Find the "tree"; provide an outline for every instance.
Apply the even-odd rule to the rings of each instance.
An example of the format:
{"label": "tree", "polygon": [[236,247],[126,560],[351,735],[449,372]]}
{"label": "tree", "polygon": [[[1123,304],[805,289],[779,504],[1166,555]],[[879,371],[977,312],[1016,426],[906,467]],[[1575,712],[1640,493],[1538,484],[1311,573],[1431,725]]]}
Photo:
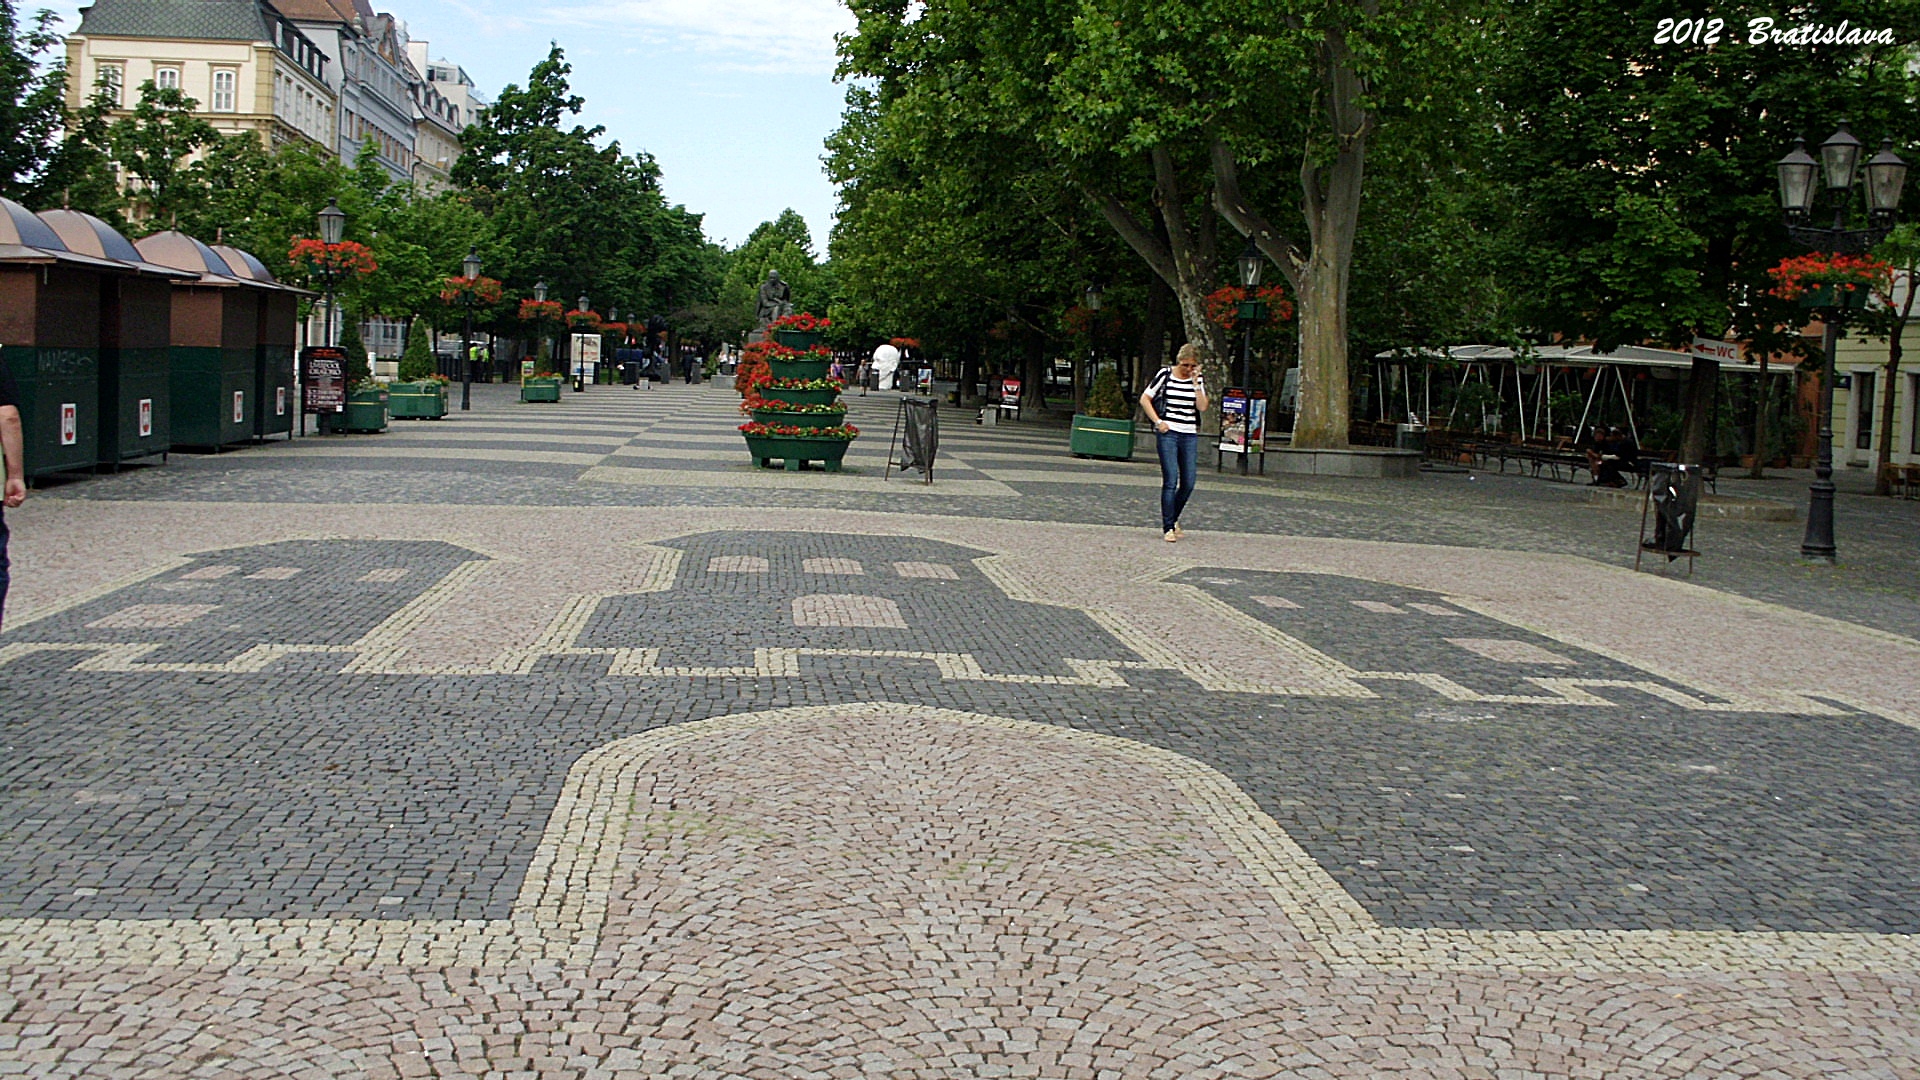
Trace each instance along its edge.
{"label": "tree", "polygon": [[67,72],[63,61],[48,62],[45,57],[61,40],[55,30],[56,16],[49,10],[38,11],[28,28],[21,28],[13,0],[0,0],[0,194],[31,207],[41,207],[57,196],[63,180],[61,154],[66,118],[64,99]]}
{"label": "tree", "polygon": [[129,185],[129,194],[150,230],[172,228],[174,213],[193,202],[193,179],[185,163],[192,154],[221,140],[218,132],[208,123],[193,113],[199,103],[176,88],[159,88],[150,79],[140,85],[140,97],[130,115],[111,122],[106,133],[113,158],[139,186]]}
{"label": "tree", "polygon": [[[1602,4],[1587,0],[1527,0],[1512,6],[1501,22],[1504,45],[1488,87],[1505,118],[1504,135],[1489,158],[1513,193],[1515,209],[1510,264],[1531,325],[1607,347],[1638,342],[1685,343],[1696,333],[1716,338],[1729,331],[1762,355],[1797,349],[1801,312],[1769,296],[1765,271],[1794,250],[1780,224],[1773,165],[1799,133],[1819,139],[1844,117],[1870,145],[1885,136],[1909,146],[1920,133],[1905,48],[1825,46],[1814,49],[1750,46],[1739,40],[1750,17],[1778,15],[1771,5],[1737,0],[1713,9],[1736,34],[1713,46],[1657,44],[1647,29],[1672,12],[1651,0]],[[1820,21],[1890,26],[1902,42],[1920,33],[1920,2],[1901,0],[1866,5],[1840,1],[1822,5]],[[1690,377],[1682,460],[1700,461],[1705,455],[1717,363],[1701,359]]]}
{"label": "tree", "polygon": [[1897,397],[1898,375],[1903,355],[1903,337],[1915,305],[1916,293],[1920,293],[1920,227],[1910,222],[1899,225],[1874,253],[1891,263],[1895,269],[1889,290],[1876,297],[1891,315],[1886,330],[1888,357],[1884,366],[1883,395],[1879,421],[1880,441],[1876,472],[1876,495],[1890,495],[1891,487],[1888,470],[1894,443],[1894,408]]}
{"label": "tree", "polygon": [[431,339],[431,332],[425,319],[415,318],[410,326],[405,349],[398,366],[398,378],[403,381],[416,381],[435,374],[436,366]]}

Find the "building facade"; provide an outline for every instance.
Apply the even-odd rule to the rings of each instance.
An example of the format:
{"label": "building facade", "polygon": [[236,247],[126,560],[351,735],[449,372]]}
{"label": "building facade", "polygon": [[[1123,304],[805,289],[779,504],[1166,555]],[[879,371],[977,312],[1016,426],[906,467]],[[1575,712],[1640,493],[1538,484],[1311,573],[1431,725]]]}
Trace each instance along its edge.
{"label": "building facade", "polygon": [[408,39],[407,58],[419,80],[415,85],[416,137],[416,182],[428,194],[451,187],[451,168],[461,152],[460,135],[468,125],[477,122],[481,105],[471,80],[461,68],[444,60],[430,60],[428,41]]}
{"label": "building facade", "polygon": [[378,161],[396,181],[412,180],[416,153],[413,83],[417,78],[406,59],[405,26],[392,16],[375,13],[365,0],[277,0],[278,9],[327,55],[337,76],[334,82],[337,102],[333,148],[344,161],[355,161],[363,145],[372,148]]}
{"label": "building facade", "polygon": [[101,0],[82,10],[80,26],[66,38],[68,107],[77,109],[102,90],[117,113],[128,111],[138,103],[141,85],[151,80],[157,87],[178,89],[196,102],[196,112],[223,134],[254,132],[270,147],[301,139],[332,149],[336,122],[331,60],[316,43],[266,0]]}

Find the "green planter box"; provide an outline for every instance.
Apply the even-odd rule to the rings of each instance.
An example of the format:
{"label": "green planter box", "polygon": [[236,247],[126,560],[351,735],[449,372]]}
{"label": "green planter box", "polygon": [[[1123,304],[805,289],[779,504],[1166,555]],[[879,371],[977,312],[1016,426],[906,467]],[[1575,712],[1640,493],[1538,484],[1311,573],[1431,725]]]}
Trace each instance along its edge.
{"label": "green planter box", "polygon": [[366,391],[359,391],[349,394],[344,414],[321,414],[321,429],[323,434],[350,433],[380,433],[387,429],[389,417],[389,397],[386,389]]}
{"label": "green planter box", "polygon": [[791,348],[802,349],[810,348],[820,343],[824,333],[817,331],[774,330],[775,338],[778,344]]}
{"label": "green planter box", "polygon": [[25,476],[30,479],[45,474],[94,468],[99,459],[100,426],[100,372],[99,349],[8,346],[4,357],[17,383],[21,397],[20,408],[25,440]]}
{"label": "green planter box", "polygon": [[826,413],[795,412],[774,408],[751,410],[755,422],[782,426],[805,427],[832,427],[844,425],[846,417],[846,412]]}
{"label": "green planter box", "polygon": [[851,439],[841,438],[813,438],[802,436],[749,436],[744,436],[756,467],[770,467],[771,460],[783,460],[785,471],[799,471],[806,462],[819,462],[827,472],[841,472],[842,462]]}
{"label": "green planter box", "polygon": [[388,385],[390,415],[394,419],[440,419],[447,415],[448,407],[447,386],[435,380],[426,380],[421,382],[405,383],[398,382]]}
{"label": "green planter box", "polygon": [[561,380],[556,378],[530,378],[523,381],[521,398],[522,402],[560,402]]}
{"label": "green planter box", "polygon": [[771,387],[762,387],[760,393],[763,398],[770,401],[779,401],[791,404],[830,404],[838,398],[840,391],[835,389],[804,390],[782,389]]}
{"label": "green planter box", "polygon": [[787,361],[770,359],[768,363],[774,378],[812,379],[827,377],[831,367],[831,360],[809,360]]}
{"label": "green planter box", "polygon": [[1129,419],[1111,419],[1074,414],[1070,438],[1070,452],[1076,456],[1120,460],[1131,460],[1134,448],[1133,421]]}

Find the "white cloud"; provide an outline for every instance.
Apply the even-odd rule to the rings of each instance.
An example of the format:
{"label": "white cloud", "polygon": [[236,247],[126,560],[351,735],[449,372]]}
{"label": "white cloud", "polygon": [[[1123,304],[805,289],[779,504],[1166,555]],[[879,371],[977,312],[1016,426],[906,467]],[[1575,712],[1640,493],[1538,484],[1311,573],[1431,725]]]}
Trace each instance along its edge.
{"label": "white cloud", "polygon": [[599,32],[634,36],[712,54],[723,66],[795,73],[830,73],[835,63],[834,34],[854,29],[853,15],[836,0],[618,0],[603,5],[551,7],[540,14],[555,23],[591,29]]}

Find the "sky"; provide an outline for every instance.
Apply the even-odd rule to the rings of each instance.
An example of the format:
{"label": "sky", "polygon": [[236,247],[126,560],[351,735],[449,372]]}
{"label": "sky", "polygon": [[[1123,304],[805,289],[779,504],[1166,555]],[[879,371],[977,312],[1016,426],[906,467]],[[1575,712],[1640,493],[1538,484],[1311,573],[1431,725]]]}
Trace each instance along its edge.
{"label": "sky", "polygon": [[[732,247],[788,207],[800,212],[810,227],[816,253],[824,258],[835,204],[835,190],[822,171],[823,141],[838,125],[845,87],[834,82],[834,33],[852,31],[853,17],[837,0],[616,0],[599,4],[523,0],[373,0],[373,6],[406,21],[411,37],[429,41],[431,56],[461,64],[490,101],[507,82],[525,84],[529,70],[558,42],[572,66],[571,88],[586,101],[578,122],[603,125],[624,149],[650,152],[661,167],[666,198],[704,216],[707,238]],[[83,0],[52,5],[74,29]]]}

